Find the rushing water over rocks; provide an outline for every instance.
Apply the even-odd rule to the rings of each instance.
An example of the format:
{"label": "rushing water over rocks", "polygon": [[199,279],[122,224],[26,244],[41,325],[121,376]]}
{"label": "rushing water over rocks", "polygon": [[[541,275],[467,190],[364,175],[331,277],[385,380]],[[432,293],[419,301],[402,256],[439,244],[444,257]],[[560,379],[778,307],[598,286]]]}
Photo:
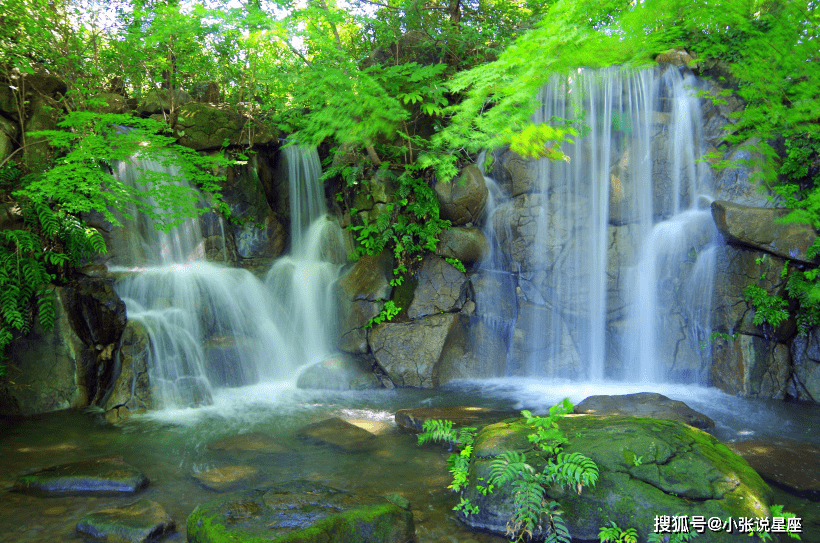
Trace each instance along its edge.
{"label": "rushing water over rocks", "polygon": [[[711,296],[703,290],[711,272],[699,258],[717,235],[707,206],[711,201],[711,174],[708,166],[698,161],[704,150],[696,78],[674,68],[633,72],[621,70],[581,70],[564,79],[555,79],[542,90],[534,122],[548,122],[553,117],[575,119],[582,127],[582,138],[561,148],[570,160],[527,162],[508,150],[499,154],[492,173],[506,197],[488,219],[502,253],[494,262],[484,262],[486,272],[502,268],[512,275],[513,285],[502,287],[508,297],[513,295],[515,310],[505,317],[511,328],[507,360],[495,375],[520,375],[585,379],[632,379],[646,382],[681,381],[697,383],[707,363],[698,346],[708,336],[708,322],[698,321]],[[493,313],[487,306],[504,306],[496,302],[476,300],[478,314]],[[690,280],[697,269],[698,281]]]}
{"label": "rushing water over rocks", "polygon": [[[167,233],[156,230],[149,218],[140,215],[137,227],[123,232],[127,242],[116,248],[112,271],[121,272],[115,288],[126,304],[129,319],[143,325],[149,337],[148,376],[154,408],[179,408],[210,403],[216,388],[248,385],[263,380],[294,378],[298,368],[329,354],[332,334],[329,289],[336,276],[344,251],[338,223],[327,218],[319,180],[320,166],[316,151],[293,146],[283,149],[291,183],[292,254],[276,261],[263,283],[248,271],[206,261],[202,231],[207,228],[223,230],[221,221],[214,217],[204,223],[191,219]],[[126,182],[139,183],[141,169],[156,171],[161,165],[134,161],[119,166],[119,175]],[[185,183],[174,171],[166,170],[166,174],[179,183]]]}

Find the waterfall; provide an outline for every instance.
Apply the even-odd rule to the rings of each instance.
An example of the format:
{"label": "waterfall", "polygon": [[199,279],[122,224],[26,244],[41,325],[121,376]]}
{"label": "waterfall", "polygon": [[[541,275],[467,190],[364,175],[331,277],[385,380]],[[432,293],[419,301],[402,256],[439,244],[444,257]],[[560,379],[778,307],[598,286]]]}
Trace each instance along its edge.
{"label": "waterfall", "polygon": [[[338,226],[326,217],[319,178],[319,160],[315,150],[289,146],[285,160],[293,164],[290,169],[293,254],[275,262],[264,283],[248,271],[206,261],[202,231],[216,223],[224,238],[224,226],[211,216],[206,222],[191,218],[167,233],[156,230],[149,216],[137,215],[135,227],[120,229],[114,241],[113,258],[109,269],[119,275],[115,288],[125,303],[129,320],[142,322],[148,332],[150,344],[149,378],[154,402],[158,408],[176,408],[208,404],[217,388],[247,385],[261,381],[294,379],[298,368],[328,350],[327,334],[319,333],[330,321],[327,302],[306,296],[294,303],[291,294],[327,288],[326,284],[335,279],[339,266],[322,260],[330,257],[336,262],[340,260],[341,235]],[[142,171],[164,173],[168,182],[188,184],[184,178],[158,164],[136,160],[117,165],[116,174],[126,183],[139,183]],[[283,287],[287,273],[300,278]]]}
{"label": "waterfall", "polygon": [[[549,122],[552,117],[573,119],[583,126],[582,137],[561,146],[569,161],[540,160],[528,165],[529,177],[520,175],[521,169],[497,164],[494,173],[511,192],[488,222],[505,251],[505,267],[516,279],[516,305],[518,309],[504,374],[600,380],[613,379],[649,382],[697,379],[702,356],[698,345],[709,323],[703,323],[703,285],[710,284],[712,269],[705,260],[715,234],[708,205],[711,200],[711,174],[708,166],[698,160],[703,153],[699,100],[696,96],[697,79],[674,68],[630,72],[613,68],[601,70],[580,69],[564,78],[555,78],[542,89],[534,123]],[[517,169],[518,179],[508,173]]]}

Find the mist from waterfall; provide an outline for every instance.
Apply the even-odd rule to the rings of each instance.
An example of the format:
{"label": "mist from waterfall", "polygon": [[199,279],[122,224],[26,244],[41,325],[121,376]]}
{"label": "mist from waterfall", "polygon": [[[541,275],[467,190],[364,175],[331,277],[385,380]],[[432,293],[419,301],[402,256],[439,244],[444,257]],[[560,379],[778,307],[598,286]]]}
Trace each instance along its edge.
{"label": "mist from waterfall", "polygon": [[[149,379],[156,408],[178,408],[209,404],[216,388],[242,386],[262,381],[295,379],[298,368],[328,352],[330,333],[325,331],[332,320],[327,299],[311,293],[327,292],[339,269],[337,262],[343,254],[339,225],[328,219],[321,189],[319,160],[315,150],[292,145],[283,150],[284,160],[290,165],[292,244],[291,255],[276,260],[264,283],[248,271],[205,260],[203,228],[216,229],[224,241],[226,228],[214,215],[207,220],[189,219],[166,234],[154,228],[150,218],[140,214],[132,227],[120,229],[108,269],[117,273],[116,290],[126,304],[128,319],[143,324],[150,339]],[[118,164],[116,173],[125,183],[140,183],[140,170],[162,171],[172,183],[188,183],[176,172],[158,164],[136,160]]]}
{"label": "mist from waterfall", "polygon": [[[697,381],[707,351],[700,348],[707,334],[713,265],[709,264],[709,247],[716,235],[709,208],[712,190],[710,168],[698,160],[704,152],[696,78],[672,67],[633,71],[614,68],[599,70],[580,69],[565,78],[555,78],[538,94],[541,106],[532,119],[539,124],[554,118],[574,119],[584,128],[582,136],[561,146],[569,161],[540,160],[526,165],[531,176],[523,181],[507,179],[508,200],[500,202],[485,227],[505,250],[502,256],[484,261],[480,274],[502,267],[518,280],[513,287],[503,287],[506,296],[515,298],[507,357],[501,374],[509,376],[560,377],[598,381],[609,379],[643,382]],[[477,290],[477,311],[483,307]]]}

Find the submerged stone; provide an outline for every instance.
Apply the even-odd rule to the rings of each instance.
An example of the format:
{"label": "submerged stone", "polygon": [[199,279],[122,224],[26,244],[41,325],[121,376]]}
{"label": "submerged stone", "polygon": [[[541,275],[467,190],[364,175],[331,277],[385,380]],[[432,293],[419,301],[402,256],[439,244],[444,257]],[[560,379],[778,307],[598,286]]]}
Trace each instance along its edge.
{"label": "submerged stone", "polygon": [[329,445],[347,452],[363,452],[373,449],[375,445],[375,435],[363,429],[340,418],[332,417],[306,426],[299,430],[298,435],[303,438],[320,444]]}
{"label": "submerged stone", "polygon": [[784,487],[790,492],[817,501],[820,497],[820,448],[812,443],[787,440],[771,439],[773,440],[756,439],[752,440],[727,443],[727,447],[741,456],[765,479],[773,484]]}
{"label": "submerged stone", "polygon": [[297,480],[220,497],[199,505],[187,519],[188,543],[220,543],[230,541],[241,541],[245,543],[280,542],[298,543],[406,543],[414,537],[414,526],[411,512],[384,499],[360,496],[309,481]]}
{"label": "submerged stone", "polygon": [[164,535],[175,531],[176,525],[159,503],[149,500],[142,500],[124,507],[117,507],[101,510],[83,517],[76,526],[77,532],[84,536],[103,543],[146,543]]}
{"label": "submerged stone", "polygon": [[247,433],[239,434],[212,442],[205,447],[210,450],[239,451],[260,453],[263,454],[276,454],[293,452],[290,449],[280,444],[268,435],[258,432]]}
{"label": "submerged stone", "polygon": [[148,486],[149,480],[144,474],[132,466],[124,462],[121,456],[105,456],[56,466],[22,476],[15,482],[13,490],[17,492],[48,496],[83,495],[89,496],[104,495],[123,495],[136,493]]}
{"label": "submerged stone", "polygon": [[[571,415],[558,419],[558,426],[570,441],[562,448],[565,454],[579,452],[597,463],[599,477],[595,488],[559,488],[556,484],[548,490],[548,497],[560,503],[572,539],[597,539],[600,528],[614,521],[623,529],[635,528],[643,541],[653,529],[655,515],[717,517],[724,520],[742,517],[769,517],[770,489],[746,462],[709,434],[677,421],[630,417]],[[479,508],[479,513],[458,517],[471,527],[503,535],[514,510],[512,485],[502,485],[486,496],[477,489],[479,482],[489,477],[492,459],[506,451],[524,452],[527,461],[537,472],[543,470],[546,460],[526,438],[534,429],[520,421],[488,425],[477,436],[465,497]],[[709,542],[749,541],[745,533],[714,532],[709,534]]]}
{"label": "submerged stone", "polygon": [[579,414],[612,415],[618,415],[644,417],[659,419],[676,420],[704,430],[714,428],[715,424],[713,420],[707,416],[692,409],[683,402],[671,399],[661,394],[646,392],[623,395],[598,395],[588,397],[574,407],[574,413]]}
{"label": "submerged stone", "polygon": [[256,467],[245,465],[232,465],[230,466],[218,467],[192,473],[192,477],[198,481],[201,485],[210,490],[221,492],[238,489],[256,481],[263,475]]}

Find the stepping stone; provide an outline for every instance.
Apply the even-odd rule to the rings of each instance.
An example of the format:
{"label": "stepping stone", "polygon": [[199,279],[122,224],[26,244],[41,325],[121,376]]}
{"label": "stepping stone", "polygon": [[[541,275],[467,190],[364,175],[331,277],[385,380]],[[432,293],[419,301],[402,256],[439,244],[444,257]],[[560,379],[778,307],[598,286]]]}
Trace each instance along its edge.
{"label": "stepping stone", "polygon": [[713,420],[705,415],[694,410],[684,403],[656,393],[643,392],[626,395],[598,395],[588,397],[574,407],[574,414],[617,415],[642,417],[680,421],[694,427],[705,430],[713,429],[715,425]]}
{"label": "stepping stone", "polygon": [[192,475],[201,485],[210,490],[218,492],[223,492],[231,490],[236,490],[261,478],[262,473],[256,467],[245,465],[234,465],[208,469],[198,472],[191,473]]}
{"label": "stepping stone", "polygon": [[263,454],[279,454],[292,452],[292,450],[279,444],[268,435],[258,432],[253,432],[236,435],[209,443],[206,447],[210,450],[238,451],[253,452]]}
{"label": "stepping stone", "polygon": [[72,495],[95,496],[103,495],[114,496],[133,494],[148,486],[149,480],[144,474],[132,466],[124,462],[121,456],[105,456],[56,466],[19,477],[13,487],[13,491],[44,496],[61,496]]}
{"label": "stepping stone", "polygon": [[790,492],[812,500],[820,500],[820,447],[811,443],[786,440],[758,440],[741,441],[726,443],[727,447],[744,458],[752,468],[770,483],[786,488]]}
{"label": "stepping stone", "polygon": [[453,407],[437,407],[401,409],[396,412],[395,417],[396,424],[401,428],[413,433],[421,433],[424,422],[428,420],[448,420],[453,421],[455,427],[472,426],[480,428],[492,423],[498,422],[507,418],[519,416],[517,413],[481,407],[461,406]]}
{"label": "stepping stone", "polygon": [[340,418],[335,417],[308,425],[299,430],[298,435],[303,438],[316,443],[333,446],[346,452],[362,452],[372,450],[375,446],[375,435],[363,429]]}
{"label": "stepping stone", "polygon": [[165,511],[159,503],[145,499],[124,507],[118,507],[101,510],[83,517],[76,526],[77,532],[84,536],[105,543],[146,543],[166,534],[174,532],[176,528],[175,523]]}
{"label": "stepping stone", "polygon": [[187,520],[188,543],[254,542],[323,543],[404,543],[413,540],[415,531],[411,512],[384,499],[356,495],[311,481],[297,480],[218,497],[196,507]]}

